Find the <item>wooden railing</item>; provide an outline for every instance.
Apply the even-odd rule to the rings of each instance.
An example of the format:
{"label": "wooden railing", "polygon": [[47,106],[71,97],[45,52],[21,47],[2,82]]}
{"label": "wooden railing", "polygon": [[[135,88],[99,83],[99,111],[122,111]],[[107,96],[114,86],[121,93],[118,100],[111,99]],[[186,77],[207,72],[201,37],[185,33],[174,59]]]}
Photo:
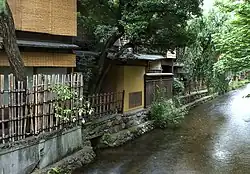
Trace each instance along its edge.
{"label": "wooden railing", "polygon": [[193,81],[185,84],[184,94],[189,94],[193,92],[197,92],[198,91],[207,89],[206,85],[202,82],[200,81]]}
{"label": "wooden railing", "polygon": [[[16,82],[14,76],[10,74],[7,78],[0,74],[0,144],[17,141],[27,137],[40,135],[40,133],[49,132],[70,127],[81,124],[82,120],[88,121],[111,114],[123,111],[124,92],[109,93],[90,95],[85,95],[85,88],[83,82],[84,78],[82,74],[70,74],[68,75],[34,75],[32,79],[27,79],[28,88],[24,88],[24,84],[21,82]],[[55,104],[61,101],[51,89],[53,86],[59,84],[68,85],[71,91],[76,94],[76,97],[66,102],[65,109],[76,110],[84,106],[86,101],[90,102],[90,107],[94,109],[94,111],[91,115],[81,114],[74,115],[75,120],[65,120],[57,116],[56,117]],[[75,102],[78,102],[78,108],[75,108]]]}

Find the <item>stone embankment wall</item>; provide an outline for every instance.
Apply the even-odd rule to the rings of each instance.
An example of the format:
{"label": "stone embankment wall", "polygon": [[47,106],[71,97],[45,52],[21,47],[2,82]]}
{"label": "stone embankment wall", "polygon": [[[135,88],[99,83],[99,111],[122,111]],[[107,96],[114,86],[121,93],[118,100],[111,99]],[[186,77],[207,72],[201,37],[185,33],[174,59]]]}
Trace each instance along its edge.
{"label": "stone embankment wall", "polygon": [[[59,168],[71,171],[89,163],[94,160],[95,156],[94,148],[102,148],[119,146],[127,142],[152,130],[155,127],[153,121],[148,120],[148,110],[140,110],[124,114],[117,114],[102,118],[86,124],[85,125],[76,127],[69,130],[63,130],[48,134],[45,134],[37,137],[33,137],[24,141],[6,146],[1,147],[0,154],[0,174],[18,174],[41,173],[46,173],[53,168]],[[214,97],[215,95],[206,96],[208,95],[207,91],[200,91],[202,92],[193,93],[187,96],[179,97],[186,105],[184,106],[190,108],[196,105],[204,102]]]}

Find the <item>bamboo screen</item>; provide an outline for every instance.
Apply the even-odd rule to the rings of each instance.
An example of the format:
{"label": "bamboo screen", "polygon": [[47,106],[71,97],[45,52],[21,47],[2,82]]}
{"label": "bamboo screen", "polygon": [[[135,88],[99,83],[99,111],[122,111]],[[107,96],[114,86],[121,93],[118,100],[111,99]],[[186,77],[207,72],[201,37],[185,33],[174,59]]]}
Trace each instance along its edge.
{"label": "bamboo screen", "polygon": [[10,7],[12,11],[15,23],[16,28],[17,30],[46,33],[58,35],[75,36],[77,32],[77,5],[76,0],[8,0]]}
{"label": "bamboo screen", "polygon": [[[40,67],[46,66],[47,67],[75,67],[76,65],[76,56],[73,54],[54,53],[38,52],[23,52],[22,55],[23,61],[24,59],[25,66]],[[0,66],[9,66],[9,64],[6,53],[0,52]]]}
{"label": "bamboo screen", "polygon": [[[27,79],[28,83],[32,81],[32,88],[24,88],[23,82],[16,82],[15,77],[11,74],[7,76],[0,75],[0,144],[6,144],[24,139],[28,137],[35,136],[44,133],[52,132],[72,127],[73,126],[80,125],[84,117],[85,122],[90,122],[100,118],[103,118],[114,114],[123,112],[124,95],[124,91],[112,93],[101,93],[90,95],[86,95],[85,81],[83,75],[78,73],[79,74],[63,74],[45,75],[39,74],[32,77],[28,76]],[[70,91],[74,93],[75,96],[63,102],[51,89],[56,85],[63,85],[68,87]],[[57,116],[56,116],[55,104],[60,104],[60,107],[64,110],[70,110],[74,112],[68,115],[69,120],[65,120]],[[91,115],[81,114],[78,111],[79,108],[84,108],[85,101],[89,102],[93,112]],[[75,121],[71,118],[75,118]]]}

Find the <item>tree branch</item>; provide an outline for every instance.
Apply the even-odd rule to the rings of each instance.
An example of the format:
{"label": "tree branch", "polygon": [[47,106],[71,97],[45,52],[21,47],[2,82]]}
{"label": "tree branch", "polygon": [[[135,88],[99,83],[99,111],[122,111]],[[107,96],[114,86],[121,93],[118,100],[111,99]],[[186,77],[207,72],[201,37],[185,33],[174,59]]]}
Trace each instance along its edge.
{"label": "tree branch", "polygon": [[135,45],[133,43],[129,42],[130,43],[127,43],[123,46],[122,47],[119,51],[120,52],[116,53],[115,58],[119,58],[124,52],[126,49],[131,48],[133,49],[133,53],[134,51],[134,50]]}
{"label": "tree branch", "polygon": [[[107,2],[106,0],[103,2],[103,1],[99,0],[99,3],[100,5],[105,5],[113,15],[114,17],[116,17],[116,14],[113,9],[109,6],[109,4],[106,3]],[[104,3],[105,2],[105,3]]]}
{"label": "tree branch", "polygon": [[103,48],[102,49],[101,54],[100,54],[97,69],[94,75],[95,79],[91,82],[93,86],[92,85],[91,90],[92,94],[93,92],[98,93],[102,82],[105,77],[105,75],[108,73],[104,73],[105,71],[104,66],[105,68],[105,61],[107,57],[108,53],[108,50],[113,46],[116,41],[124,35],[125,31],[123,27],[121,26],[119,26],[117,31],[114,32],[107,40]]}

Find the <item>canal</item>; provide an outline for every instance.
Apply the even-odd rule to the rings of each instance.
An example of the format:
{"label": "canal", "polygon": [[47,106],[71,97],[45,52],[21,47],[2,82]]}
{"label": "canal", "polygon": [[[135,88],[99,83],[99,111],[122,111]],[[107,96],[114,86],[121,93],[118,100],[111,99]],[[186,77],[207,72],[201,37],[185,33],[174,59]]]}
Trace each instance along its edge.
{"label": "canal", "polygon": [[250,91],[250,84],[246,87],[229,93],[205,104],[199,106],[190,111],[180,129],[174,130],[155,130],[130,143],[118,148],[97,151],[97,158],[95,162],[81,169],[79,169],[73,174],[169,174],[241,174],[250,173],[250,98],[244,98]]}

